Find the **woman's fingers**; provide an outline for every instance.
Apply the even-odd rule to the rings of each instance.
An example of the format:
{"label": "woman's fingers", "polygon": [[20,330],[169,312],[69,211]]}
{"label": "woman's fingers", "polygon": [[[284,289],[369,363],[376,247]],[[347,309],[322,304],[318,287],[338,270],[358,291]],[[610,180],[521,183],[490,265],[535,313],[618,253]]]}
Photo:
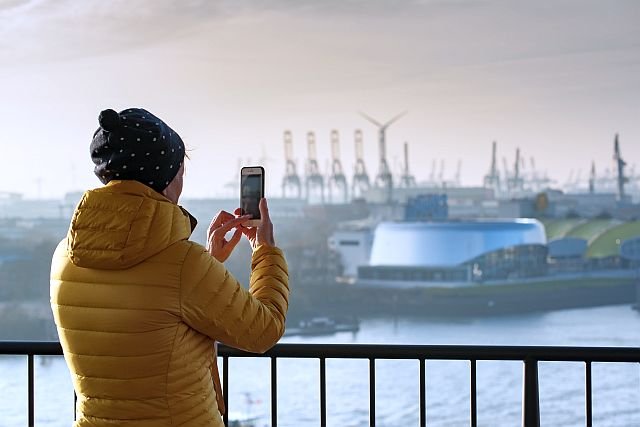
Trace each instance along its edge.
{"label": "woman's fingers", "polygon": [[[250,215],[246,215],[237,217],[225,211],[220,211],[213,219],[208,229],[207,235],[208,251],[217,259],[221,262],[225,261],[231,253],[239,241],[243,233],[243,229],[247,229],[242,225],[250,219]],[[235,228],[235,230],[229,242],[225,238],[226,234]]]}
{"label": "woman's fingers", "polygon": [[217,237],[223,238],[231,229],[238,227],[245,223],[250,219],[250,215],[245,215],[240,217],[231,219],[225,222],[213,230],[213,234]]}
{"label": "woman's fingers", "polygon": [[[248,220],[251,219],[251,215],[244,215],[240,216],[242,212],[240,208],[235,209],[233,214],[225,211],[220,211],[213,220],[208,231],[208,240],[210,251],[217,259],[222,260],[228,257],[244,234],[254,248],[261,244],[266,244],[271,246],[275,245],[273,234],[273,226],[271,222],[267,200],[262,197],[259,203],[259,208],[261,216],[260,224],[256,227],[249,227],[245,225]],[[228,242],[225,238],[228,232],[234,228],[236,229]]]}
{"label": "woman's fingers", "polygon": [[235,247],[240,240],[243,234],[241,229],[237,228],[234,233],[231,239],[229,240],[228,245],[230,246],[231,250]]}
{"label": "woman's fingers", "polygon": [[242,231],[240,228],[236,228],[230,240],[228,241],[224,239],[224,235],[219,239],[215,239],[215,231],[211,236],[209,240],[209,251],[218,261],[223,262],[228,258],[240,240],[242,235]]}
{"label": "woman's fingers", "polygon": [[208,229],[208,233],[212,233],[215,229],[219,227],[224,223],[232,219],[235,219],[236,217],[228,212],[223,210],[221,210],[212,220]]}

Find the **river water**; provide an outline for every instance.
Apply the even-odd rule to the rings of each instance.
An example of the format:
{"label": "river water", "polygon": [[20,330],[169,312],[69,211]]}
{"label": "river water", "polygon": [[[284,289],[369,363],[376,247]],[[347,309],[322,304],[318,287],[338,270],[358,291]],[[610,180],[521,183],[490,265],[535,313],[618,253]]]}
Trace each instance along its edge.
{"label": "river water", "polygon": [[[359,333],[342,333],[327,337],[288,337],[282,342],[325,343],[465,344],[484,345],[640,346],[640,315],[627,305],[621,305],[515,316],[458,320],[443,319],[391,318],[386,317],[362,319]],[[593,414],[595,426],[640,426],[640,368],[635,364],[593,364]],[[521,421],[522,362],[477,362],[478,424],[485,427],[519,426]],[[541,422],[543,426],[585,426],[584,363],[544,362],[539,367]],[[469,426],[469,361],[427,361],[427,425],[435,427]],[[376,426],[418,426],[418,361],[376,361]],[[319,426],[319,366],[316,360],[280,359],[278,363],[278,426]],[[368,426],[368,362],[364,360],[327,360],[327,382],[328,426]],[[43,427],[70,426],[73,415],[72,387],[62,357],[38,358],[36,365],[36,425]],[[269,360],[249,359],[232,359],[230,363],[230,411],[260,416],[258,426],[270,426]],[[27,425],[26,357],[0,356],[0,427]]]}

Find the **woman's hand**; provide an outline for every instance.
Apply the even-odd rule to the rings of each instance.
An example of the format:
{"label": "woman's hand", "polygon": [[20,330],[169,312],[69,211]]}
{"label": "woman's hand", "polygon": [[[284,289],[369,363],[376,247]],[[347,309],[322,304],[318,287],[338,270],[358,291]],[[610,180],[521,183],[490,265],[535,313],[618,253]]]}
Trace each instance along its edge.
{"label": "woman's hand", "polygon": [[[216,215],[209,226],[207,233],[207,249],[210,254],[220,262],[226,261],[239,241],[243,232],[242,225],[252,217],[248,215],[237,217],[223,210]],[[228,242],[225,238],[225,235],[234,228],[236,229],[232,237]]]}
{"label": "woman's hand", "polygon": [[[274,247],[275,243],[273,232],[273,225],[270,219],[268,207],[266,199],[262,198],[259,204],[259,208],[261,217],[259,225],[256,227],[241,226],[240,229],[249,241],[253,249],[256,249],[258,246],[263,245]],[[240,209],[236,209],[234,213],[240,214]]]}

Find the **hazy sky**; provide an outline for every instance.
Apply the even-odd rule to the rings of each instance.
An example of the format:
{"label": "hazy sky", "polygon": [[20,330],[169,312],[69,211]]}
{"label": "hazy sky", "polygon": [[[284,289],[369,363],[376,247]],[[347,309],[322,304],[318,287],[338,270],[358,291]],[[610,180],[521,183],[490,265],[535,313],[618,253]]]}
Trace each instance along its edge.
{"label": "hazy sky", "polygon": [[368,172],[375,175],[378,152],[375,128],[357,114],[361,110],[383,121],[406,109],[409,113],[388,129],[389,164],[399,169],[404,141],[410,142],[410,168],[420,181],[429,177],[433,160],[446,162],[445,177],[451,178],[460,159],[464,184],[480,184],[489,166],[491,142],[496,139],[501,164],[504,155],[511,165],[518,146],[528,160],[533,155],[538,168],[563,183],[573,168],[585,177],[593,159],[599,172],[611,166],[613,135],[619,131],[623,154],[630,165],[640,161],[640,2],[588,0],[524,1],[507,0],[341,1],[157,1],[0,0],[0,168],[2,175],[0,190],[50,197],[101,185],[93,174],[88,147],[101,109],[139,106],[154,112],[176,130],[192,150],[188,165],[184,196],[201,197],[225,194],[225,183],[237,180],[238,165],[263,161],[267,167],[269,193],[280,196],[280,182],[284,168],[282,136],[284,129],[293,131],[295,156],[301,173],[306,155],[305,133],[315,130],[321,169],[329,163],[329,131],[336,128],[341,134],[342,161],[348,176],[354,169],[353,131],[363,129]]}

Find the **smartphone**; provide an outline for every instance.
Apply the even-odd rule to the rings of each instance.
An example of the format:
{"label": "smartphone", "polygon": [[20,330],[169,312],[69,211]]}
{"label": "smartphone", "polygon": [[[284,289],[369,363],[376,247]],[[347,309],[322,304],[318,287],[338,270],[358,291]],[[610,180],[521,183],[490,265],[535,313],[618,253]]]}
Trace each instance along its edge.
{"label": "smartphone", "polygon": [[248,221],[247,226],[257,226],[260,222],[261,217],[259,209],[259,202],[264,196],[264,182],[265,172],[263,166],[253,166],[249,167],[241,167],[240,197],[240,202],[241,214],[248,214],[252,215],[252,219]]}

